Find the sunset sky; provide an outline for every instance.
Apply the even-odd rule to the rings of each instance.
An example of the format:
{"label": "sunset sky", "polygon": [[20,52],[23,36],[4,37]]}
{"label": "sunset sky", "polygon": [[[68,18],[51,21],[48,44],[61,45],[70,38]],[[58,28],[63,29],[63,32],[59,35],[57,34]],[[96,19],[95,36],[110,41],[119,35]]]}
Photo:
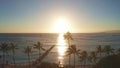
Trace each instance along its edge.
{"label": "sunset sky", "polygon": [[50,33],[59,31],[57,30],[55,24],[58,22],[55,22],[57,19],[62,18],[67,20],[67,23],[69,27],[69,31],[73,32],[77,32],[83,33],[83,32],[87,33],[92,32],[97,32],[113,30],[120,30],[120,0],[0,0],[0,33]]}

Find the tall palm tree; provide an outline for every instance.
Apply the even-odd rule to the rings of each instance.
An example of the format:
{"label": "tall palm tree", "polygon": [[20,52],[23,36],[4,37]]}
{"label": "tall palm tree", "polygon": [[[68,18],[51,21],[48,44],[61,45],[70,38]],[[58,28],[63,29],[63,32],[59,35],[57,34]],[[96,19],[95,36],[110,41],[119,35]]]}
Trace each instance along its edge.
{"label": "tall palm tree", "polygon": [[10,50],[12,51],[13,55],[12,59],[13,59],[14,64],[14,68],[15,68],[15,50],[19,48],[16,47],[18,46],[13,43],[10,43]]}
{"label": "tall palm tree", "polygon": [[101,55],[103,51],[103,49],[101,45],[98,45],[96,48],[96,52],[99,53],[99,57],[101,58]]}
{"label": "tall palm tree", "polygon": [[65,56],[69,56],[69,63],[68,68],[72,67],[71,66],[70,61],[71,63],[70,59],[71,61],[71,55],[73,52],[71,48],[69,46],[66,51]]}
{"label": "tall palm tree", "polygon": [[[72,36],[70,32],[68,32],[64,34],[64,39],[66,40],[68,44],[68,48],[70,48],[70,40],[73,40]],[[70,54],[69,57],[69,68],[70,68],[71,62],[70,64],[71,60],[70,62],[71,56]]]}
{"label": "tall palm tree", "polygon": [[34,48],[38,50],[39,50],[39,55],[40,57],[40,52],[41,50],[45,51],[46,50],[42,47],[42,43],[41,42],[37,42],[37,44],[34,44]]}
{"label": "tall palm tree", "polygon": [[[3,65],[5,62],[5,52],[6,54],[9,49],[8,44],[4,42],[5,43],[1,43],[0,49],[3,53]],[[2,67],[4,68],[4,66]]]}
{"label": "tall palm tree", "polygon": [[113,47],[112,49],[110,45],[106,45],[106,47],[105,45],[103,50],[104,52],[107,56],[111,54],[111,53],[114,54],[114,50]]}
{"label": "tall palm tree", "polygon": [[87,59],[88,59],[88,55],[87,51],[83,51],[80,53],[80,57],[79,58],[82,63],[84,60],[84,67],[85,67]]}
{"label": "tall palm tree", "polygon": [[71,45],[70,48],[68,48],[66,52],[68,54],[65,56],[69,55],[74,54],[74,68],[75,68],[75,55],[79,56],[80,52],[80,49],[78,49],[77,50],[76,45]]}
{"label": "tall palm tree", "polygon": [[32,48],[33,47],[27,46],[28,47],[24,48],[24,52],[26,55],[27,53],[28,59],[29,68],[30,68],[30,54],[32,54],[33,53]]}
{"label": "tall palm tree", "polygon": [[78,49],[77,50],[76,45],[71,45],[71,48],[73,52],[74,56],[74,68],[75,68],[75,55],[79,56],[80,52],[80,49]]}

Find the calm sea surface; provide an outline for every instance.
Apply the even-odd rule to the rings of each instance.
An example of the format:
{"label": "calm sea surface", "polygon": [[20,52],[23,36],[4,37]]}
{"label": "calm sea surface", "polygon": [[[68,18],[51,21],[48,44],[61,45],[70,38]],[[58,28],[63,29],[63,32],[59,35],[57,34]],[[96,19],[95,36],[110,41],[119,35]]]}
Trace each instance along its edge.
{"label": "calm sea surface", "polygon": [[[43,47],[46,49],[47,49],[52,45],[56,45],[58,40],[58,34],[41,33],[33,34],[30,33],[26,34],[21,34],[17,33],[19,34],[13,33],[15,34],[6,33],[8,34],[2,34],[1,32],[0,37],[0,46],[2,42],[10,43],[12,42],[16,44],[16,46],[17,44],[19,49],[16,50],[15,60],[16,59],[17,61],[15,62],[20,63],[26,63],[27,61],[27,56],[24,52],[24,49],[27,45],[32,46],[39,41],[43,43]],[[75,33],[77,34],[72,34],[74,40],[71,41],[71,44],[76,44],[77,48],[82,50],[93,51],[94,51],[97,45],[110,45],[114,48],[116,48],[114,49],[120,48],[120,33]],[[58,63],[58,54],[57,47],[58,46],[54,47],[50,53],[49,52],[48,56],[45,57],[43,61],[49,62],[53,62]],[[38,56],[38,51],[36,50],[34,50],[34,52],[31,56],[31,61],[34,61]],[[6,60],[7,60],[12,63],[12,53],[9,51],[8,55],[6,56]],[[66,56],[65,61],[67,64],[67,59],[68,59]],[[76,59],[76,63],[78,63],[78,61],[77,61],[78,59]],[[41,54],[45,52],[43,50]],[[1,56],[2,54],[2,52],[0,52]],[[0,60],[2,61],[2,57]]]}

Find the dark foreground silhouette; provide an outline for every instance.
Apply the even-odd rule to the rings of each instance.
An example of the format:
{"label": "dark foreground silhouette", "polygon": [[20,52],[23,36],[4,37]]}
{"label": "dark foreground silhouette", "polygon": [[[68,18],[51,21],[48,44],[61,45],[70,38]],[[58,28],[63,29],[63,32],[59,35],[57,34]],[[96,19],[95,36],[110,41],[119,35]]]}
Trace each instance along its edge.
{"label": "dark foreground silhouette", "polygon": [[98,62],[94,68],[120,68],[120,56],[116,55],[110,55],[112,56],[108,56],[104,58],[103,58]]}

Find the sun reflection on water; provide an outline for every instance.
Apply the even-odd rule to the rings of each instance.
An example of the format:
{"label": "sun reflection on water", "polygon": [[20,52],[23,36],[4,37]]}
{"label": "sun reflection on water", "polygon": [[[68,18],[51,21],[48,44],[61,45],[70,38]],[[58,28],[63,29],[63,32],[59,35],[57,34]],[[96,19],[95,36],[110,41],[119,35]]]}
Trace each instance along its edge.
{"label": "sun reflection on water", "polygon": [[58,55],[59,65],[61,67],[63,67],[64,61],[64,57],[66,49],[67,48],[66,43],[63,36],[64,34],[65,33],[60,33],[58,39],[58,44],[57,42],[58,48],[58,53],[59,57]]}

